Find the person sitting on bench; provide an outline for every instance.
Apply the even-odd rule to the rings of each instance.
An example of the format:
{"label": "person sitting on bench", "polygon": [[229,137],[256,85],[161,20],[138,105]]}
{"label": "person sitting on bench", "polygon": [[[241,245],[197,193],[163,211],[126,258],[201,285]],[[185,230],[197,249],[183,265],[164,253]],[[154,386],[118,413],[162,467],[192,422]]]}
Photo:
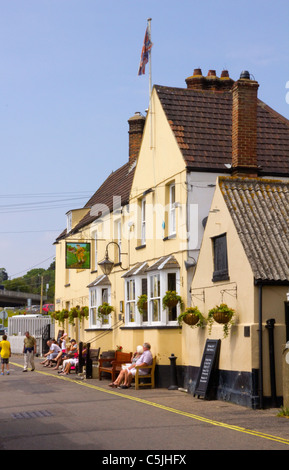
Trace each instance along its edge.
{"label": "person sitting on bench", "polygon": [[[136,373],[136,365],[139,369],[139,375],[147,375],[148,371],[145,366],[150,366],[153,362],[153,358],[150,350],[152,346],[148,343],[143,343],[143,352],[136,362],[131,364],[131,365],[122,370],[116,380],[108,385],[113,388],[120,387],[125,389],[130,387],[132,380]],[[121,384],[123,380],[123,386]]]}

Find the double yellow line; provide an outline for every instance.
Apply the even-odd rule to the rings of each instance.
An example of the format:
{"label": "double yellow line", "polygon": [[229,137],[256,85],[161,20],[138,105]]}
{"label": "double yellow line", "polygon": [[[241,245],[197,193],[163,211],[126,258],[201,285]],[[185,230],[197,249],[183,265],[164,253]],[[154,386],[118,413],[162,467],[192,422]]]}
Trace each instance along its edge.
{"label": "double yellow line", "polygon": [[[246,434],[280,443],[285,445],[289,445],[289,439],[282,438],[277,436],[270,435],[265,433],[225,423],[213,420],[200,416],[184,411],[179,410],[136,397],[127,395],[113,390],[108,390],[101,387],[84,382],[80,380],[71,379],[66,376],[55,375],[47,372],[41,371],[36,371],[37,373],[48,376],[63,380],[65,380],[78,385],[95,390],[108,394],[113,395],[140,403],[172,413],[212,425],[239,432]],[[10,363],[16,366],[23,367],[16,363]]]}

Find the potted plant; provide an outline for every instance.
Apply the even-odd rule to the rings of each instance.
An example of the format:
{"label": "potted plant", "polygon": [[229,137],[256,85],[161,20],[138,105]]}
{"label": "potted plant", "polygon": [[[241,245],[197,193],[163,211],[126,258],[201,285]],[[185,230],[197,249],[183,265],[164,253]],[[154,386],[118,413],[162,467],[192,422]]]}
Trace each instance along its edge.
{"label": "potted plant", "polygon": [[74,325],[75,320],[78,316],[79,312],[79,306],[75,306],[77,307],[72,307],[70,311],[69,312],[69,322],[70,324]]}
{"label": "potted plant", "polygon": [[84,317],[85,318],[87,319],[89,315],[89,308],[86,306],[83,307],[82,306],[78,312],[78,317],[81,321]]}
{"label": "potted plant", "polygon": [[69,315],[69,313],[67,309],[62,309],[64,310],[59,311],[57,316],[57,320],[61,323],[64,324],[65,319],[67,319]]}
{"label": "potted plant", "polygon": [[104,323],[108,323],[108,319],[103,317],[105,317],[109,315],[113,310],[114,312],[114,308],[106,302],[103,303],[103,304],[98,307],[98,316],[102,321]]}
{"label": "potted plant", "polygon": [[171,308],[175,307],[179,303],[181,306],[182,308],[183,302],[181,296],[180,296],[175,292],[177,291],[167,291],[165,295],[162,300],[163,306],[163,308]]}
{"label": "potted plant", "polygon": [[181,327],[183,322],[192,327],[193,328],[194,326],[199,327],[203,327],[204,325],[205,320],[202,314],[198,308],[199,307],[189,307],[183,312],[179,315],[177,320],[179,324]]}
{"label": "potted plant", "polygon": [[144,314],[147,310],[147,295],[145,294],[138,296],[137,306],[140,313],[140,314]]}
{"label": "potted plant", "polygon": [[229,332],[229,328],[234,324],[235,316],[235,311],[229,307],[226,303],[221,303],[221,304],[209,310],[208,315],[209,330],[209,334],[211,333],[212,325],[214,321],[218,323],[223,325],[224,339],[228,336]]}

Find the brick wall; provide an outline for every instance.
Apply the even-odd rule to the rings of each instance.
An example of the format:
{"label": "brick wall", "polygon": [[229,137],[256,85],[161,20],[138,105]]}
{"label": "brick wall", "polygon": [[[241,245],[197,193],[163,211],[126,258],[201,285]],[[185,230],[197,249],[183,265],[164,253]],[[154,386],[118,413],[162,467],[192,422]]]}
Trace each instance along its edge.
{"label": "brick wall", "polygon": [[259,85],[257,82],[249,79],[240,79],[234,83],[232,90],[233,101],[232,114],[232,164],[233,174],[243,175],[257,177],[257,92]]}

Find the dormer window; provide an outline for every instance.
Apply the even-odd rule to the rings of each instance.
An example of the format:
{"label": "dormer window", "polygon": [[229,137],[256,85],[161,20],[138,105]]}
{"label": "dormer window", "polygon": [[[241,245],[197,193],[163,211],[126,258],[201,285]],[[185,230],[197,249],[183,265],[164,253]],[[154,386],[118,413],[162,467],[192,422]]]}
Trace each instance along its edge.
{"label": "dormer window", "polygon": [[67,215],[67,232],[69,233],[71,231],[72,227],[72,212],[68,212]]}

